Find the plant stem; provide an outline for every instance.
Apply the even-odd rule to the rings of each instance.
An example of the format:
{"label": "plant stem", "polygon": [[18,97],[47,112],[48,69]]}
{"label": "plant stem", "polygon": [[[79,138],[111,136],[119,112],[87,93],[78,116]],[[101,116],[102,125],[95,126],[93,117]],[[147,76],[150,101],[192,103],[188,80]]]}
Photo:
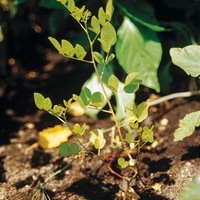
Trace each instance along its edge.
{"label": "plant stem", "polygon": [[48,182],[54,177],[58,174],[60,173],[69,167],[78,157],[78,155],[74,157],[71,161],[72,162],[70,162],[62,168],[57,171],[47,178],[41,185],[41,187],[44,187],[46,184]]}
{"label": "plant stem", "polygon": [[147,104],[149,104],[149,106],[153,106],[169,100],[177,98],[186,97],[190,97],[196,95],[200,95],[200,90],[195,90],[197,91],[193,91],[181,92],[175,93],[168,95],[162,97],[155,100],[151,101]]}

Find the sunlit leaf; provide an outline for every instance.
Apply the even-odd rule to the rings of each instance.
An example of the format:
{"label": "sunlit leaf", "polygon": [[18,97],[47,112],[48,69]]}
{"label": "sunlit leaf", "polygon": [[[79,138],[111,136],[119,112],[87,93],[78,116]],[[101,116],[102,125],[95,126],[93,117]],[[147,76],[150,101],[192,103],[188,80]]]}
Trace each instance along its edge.
{"label": "sunlit leaf", "polygon": [[48,110],[47,111],[51,109],[52,107],[52,103],[50,99],[51,98],[45,98],[43,102],[43,106],[42,106],[44,110]]}
{"label": "sunlit leaf", "polygon": [[196,77],[200,76],[200,46],[196,45],[190,45],[183,48],[171,48],[170,50],[170,54],[172,58],[172,62],[176,65],[180,67],[182,69],[189,75]]}
{"label": "sunlit leaf", "polygon": [[94,58],[97,63],[102,64],[104,63],[104,59],[102,55],[99,53],[94,51],[92,54],[93,54]]}
{"label": "sunlit leaf", "polygon": [[73,133],[79,136],[82,136],[84,134],[86,127],[86,126],[84,123],[81,127],[81,125],[77,123],[74,125],[72,132],[73,130]]}
{"label": "sunlit leaf", "polygon": [[98,12],[98,16],[99,22],[101,25],[104,25],[107,19],[109,19],[109,17],[104,11],[102,7],[100,7]]}
{"label": "sunlit leaf", "polygon": [[81,91],[80,95],[79,95],[81,99],[85,106],[89,105],[91,100],[91,96],[92,96],[90,89],[86,87],[84,87]]}
{"label": "sunlit leaf", "polygon": [[117,37],[116,36],[116,32],[114,28],[111,24],[110,22],[106,22],[104,26],[102,27],[100,35],[100,38],[98,39],[100,42],[104,51],[108,53],[110,50],[111,46],[115,44],[116,42]]}
{"label": "sunlit leaf", "polygon": [[75,48],[76,52],[75,53],[78,59],[82,60],[86,55],[87,53],[81,45],[77,44],[76,44]]}
{"label": "sunlit leaf", "polygon": [[100,27],[101,29],[99,22],[99,20],[95,17],[97,16],[92,16],[91,21],[91,27],[89,29],[95,33],[98,34],[100,31]]}
{"label": "sunlit leaf", "polygon": [[75,4],[74,0],[68,0],[68,4],[67,7],[70,12],[73,12],[75,9]]}
{"label": "sunlit leaf", "polygon": [[104,103],[104,96],[99,92],[94,92],[91,97],[91,101],[90,105],[99,108],[97,107],[101,107]]}
{"label": "sunlit leaf", "polygon": [[200,126],[200,111],[195,111],[197,112],[194,112],[187,114],[184,118],[179,121],[179,128],[177,129],[176,130],[174,134],[174,142],[176,142],[182,140],[187,137],[191,135],[192,135],[195,130],[195,128]]}
{"label": "sunlit leaf", "polygon": [[74,48],[73,48],[72,44],[68,41],[63,39],[62,41],[61,39],[61,45],[63,50],[62,50],[64,54],[69,55],[70,55],[70,54]]}
{"label": "sunlit leaf", "polygon": [[155,32],[141,26],[133,24],[129,19],[125,17],[123,22],[118,31],[118,37],[117,42],[115,46],[116,56],[119,63],[127,74],[134,72],[139,72],[139,76],[138,78],[142,80],[142,84],[146,86],[155,89],[158,93],[160,90],[159,84],[157,76],[157,70],[159,66],[162,56],[162,47],[157,36]]}
{"label": "sunlit leaf", "polygon": [[106,59],[105,64],[106,65],[110,62],[116,57],[114,56],[116,55],[112,54]]}
{"label": "sunlit leaf", "polygon": [[118,161],[118,165],[122,168],[125,168],[129,166],[129,162],[127,161],[122,157],[120,157],[119,159],[118,157],[117,163]]}
{"label": "sunlit leaf", "polygon": [[111,20],[113,12],[113,4],[112,0],[108,0],[107,4],[106,5],[106,13],[109,17],[109,20]]}
{"label": "sunlit leaf", "polygon": [[108,80],[108,83],[107,85],[115,94],[118,90],[119,84],[119,80],[118,79],[115,75],[111,75]]}
{"label": "sunlit leaf", "polygon": [[142,135],[142,140],[144,143],[148,142],[152,143],[154,140],[153,133],[152,128],[153,130],[153,126],[150,128],[149,129],[146,125],[145,127],[144,125]]}
{"label": "sunlit leaf", "polygon": [[56,39],[52,37],[48,37],[48,38],[50,41],[58,51],[60,53],[62,50],[62,48],[60,44]]}
{"label": "sunlit leaf", "polygon": [[142,122],[143,120],[147,118],[148,114],[148,107],[149,107],[147,102],[143,102],[141,103],[137,106],[137,110],[138,122]]}
{"label": "sunlit leaf", "polygon": [[133,140],[133,134],[131,133],[127,133],[125,139],[126,142],[131,143]]}
{"label": "sunlit leaf", "polygon": [[43,109],[43,103],[45,99],[45,98],[42,94],[38,93],[35,92],[34,95],[34,100],[36,105],[39,109]]}

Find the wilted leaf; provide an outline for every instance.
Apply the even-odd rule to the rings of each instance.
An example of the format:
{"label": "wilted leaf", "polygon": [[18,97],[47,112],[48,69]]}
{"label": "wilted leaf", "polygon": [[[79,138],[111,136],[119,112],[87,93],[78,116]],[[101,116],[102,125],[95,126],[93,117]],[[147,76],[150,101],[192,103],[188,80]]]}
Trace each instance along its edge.
{"label": "wilted leaf", "polygon": [[173,63],[178,66],[182,69],[189,75],[196,77],[200,76],[200,46],[196,45],[190,45],[183,48],[172,48],[170,49],[170,53],[172,60]]}
{"label": "wilted leaf", "polygon": [[192,135],[195,130],[195,128],[200,126],[200,111],[195,111],[197,112],[194,112],[187,114],[184,118],[179,121],[179,127],[174,133],[174,142],[176,142],[184,139],[184,138],[189,136]]}

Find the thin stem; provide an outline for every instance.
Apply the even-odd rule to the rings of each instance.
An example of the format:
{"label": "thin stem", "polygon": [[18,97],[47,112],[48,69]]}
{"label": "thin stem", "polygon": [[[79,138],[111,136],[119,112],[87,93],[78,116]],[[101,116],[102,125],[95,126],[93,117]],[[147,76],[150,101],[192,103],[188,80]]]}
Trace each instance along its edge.
{"label": "thin stem", "polygon": [[70,166],[78,157],[78,155],[74,157],[71,161],[72,162],[70,162],[62,168],[57,171],[47,178],[44,182],[44,183],[41,184],[41,187],[44,187],[45,184],[58,174],[62,172]]}
{"label": "thin stem", "polygon": [[190,97],[196,95],[200,95],[200,90],[195,90],[197,91],[193,91],[181,92],[175,93],[161,97],[161,98],[151,101],[147,104],[149,104],[149,106],[153,106],[169,100],[177,98],[186,97]]}

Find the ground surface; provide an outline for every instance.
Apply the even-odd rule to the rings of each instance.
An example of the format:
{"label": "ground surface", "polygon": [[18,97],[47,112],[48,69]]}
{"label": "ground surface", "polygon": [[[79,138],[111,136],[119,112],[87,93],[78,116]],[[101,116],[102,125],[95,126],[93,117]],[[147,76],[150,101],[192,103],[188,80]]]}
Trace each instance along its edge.
{"label": "ground surface", "polygon": [[[68,159],[59,157],[58,149],[44,150],[36,145],[38,137],[38,132],[44,128],[61,123],[41,110],[37,111],[33,101],[33,92],[38,91],[50,96],[57,102],[64,98],[68,98],[74,87],[72,80],[80,85],[85,81],[81,78],[82,74],[76,69],[71,68],[70,66],[57,68],[52,64],[55,60],[51,61],[44,68],[42,72],[35,71],[27,72],[20,70],[17,66],[13,66],[11,74],[2,80],[0,91],[1,110],[0,143],[0,199],[5,200],[20,199],[26,199],[24,194],[28,189],[33,188],[44,181],[49,175],[67,164]],[[193,135],[180,142],[173,143],[173,132],[178,126],[178,122],[186,113],[200,109],[200,102],[198,98],[191,98],[189,99],[179,99],[173,100],[165,104],[156,106],[150,110],[150,114],[145,123],[149,125],[155,124],[155,141],[152,145],[148,145],[143,148],[140,155],[139,173],[142,181],[138,178],[133,180],[132,187],[137,194],[143,200],[148,199],[157,200],[174,199],[185,186],[195,177],[200,173],[200,129],[196,130]],[[107,199],[122,199],[123,193],[126,186],[126,182],[112,174],[96,156],[80,157],[70,168],[57,176],[48,183],[45,188],[52,200],[77,199],[94,200]],[[113,123],[111,119],[105,118],[95,121],[84,116],[77,118],[75,117],[70,119],[70,123],[83,122],[88,124],[90,128],[97,127],[110,128]],[[102,156],[108,165],[123,175],[127,176],[127,170],[121,170],[117,167],[116,160],[120,154],[118,151],[107,149],[102,151]],[[58,61],[61,57],[55,57]],[[133,199],[133,193],[129,199]]]}

